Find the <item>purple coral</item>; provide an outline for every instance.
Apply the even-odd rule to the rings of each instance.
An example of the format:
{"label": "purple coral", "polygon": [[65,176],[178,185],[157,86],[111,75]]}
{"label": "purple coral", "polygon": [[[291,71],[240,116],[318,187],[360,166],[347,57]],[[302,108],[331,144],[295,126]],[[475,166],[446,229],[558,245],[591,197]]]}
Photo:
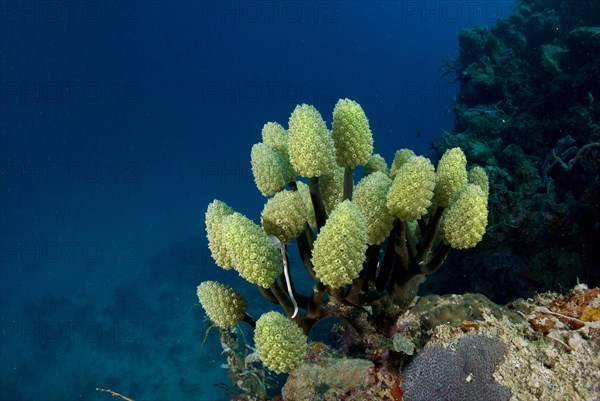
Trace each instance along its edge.
{"label": "purple coral", "polygon": [[404,371],[404,401],[411,401],[479,401],[483,400],[498,401],[508,401],[511,396],[510,390],[506,387],[495,382],[492,375],[496,367],[503,357],[505,350],[505,346],[500,340],[481,335],[469,335],[459,339],[455,346],[446,348],[440,344],[436,344],[423,350],[409,363]]}

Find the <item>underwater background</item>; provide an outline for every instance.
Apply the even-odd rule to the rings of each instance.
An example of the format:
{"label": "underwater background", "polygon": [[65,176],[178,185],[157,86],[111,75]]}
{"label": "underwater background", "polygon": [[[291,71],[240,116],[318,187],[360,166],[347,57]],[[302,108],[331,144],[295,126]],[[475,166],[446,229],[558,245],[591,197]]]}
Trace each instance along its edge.
{"label": "underwater background", "polygon": [[[463,145],[441,134],[457,130],[455,104],[460,82],[446,76],[459,52],[459,34],[462,29],[493,25],[512,14],[516,1],[290,1],[280,2],[204,1],[1,1],[0,8],[0,400],[111,400],[96,387],[109,388],[137,400],[228,400],[225,390],[215,384],[228,382],[218,335],[209,331],[202,309],[197,306],[196,286],[202,281],[215,280],[232,285],[248,297],[252,316],[271,308],[254,288],[232,272],[216,268],[208,249],[204,225],[206,206],[217,197],[256,220],[266,200],[255,187],[250,164],[250,146],[260,141],[261,126],[272,120],[285,126],[296,104],[313,104],[330,125],[332,108],[340,97],[359,101],[367,114],[375,140],[375,150],[390,162],[399,147],[436,158],[445,146]],[[532,280],[534,273],[512,247],[489,253],[519,274],[503,281],[503,273],[485,275],[488,283],[435,277],[422,288],[436,293],[480,291],[500,303],[541,290],[570,288],[580,276],[598,285],[598,272],[588,272],[591,261],[570,248],[564,281]],[[467,269],[467,264],[480,264],[473,249],[466,263],[452,258],[442,270]],[[513,234],[503,231],[493,238],[501,242]],[[458,100],[476,110],[476,104],[464,97]],[[538,264],[557,259],[549,253]],[[459,120],[465,130],[470,121]],[[597,235],[597,225],[588,229]]]}

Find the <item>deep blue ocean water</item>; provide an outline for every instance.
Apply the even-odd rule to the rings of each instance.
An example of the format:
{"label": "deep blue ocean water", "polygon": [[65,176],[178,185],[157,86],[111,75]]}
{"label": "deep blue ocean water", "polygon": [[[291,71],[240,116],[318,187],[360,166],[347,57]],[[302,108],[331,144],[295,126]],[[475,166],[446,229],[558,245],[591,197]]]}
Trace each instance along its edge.
{"label": "deep blue ocean water", "polygon": [[204,216],[207,204],[217,197],[257,221],[265,199],[255,187],[250,166],[250,147],[259,141],[262,125],[271,120],[285,125],[296,104],[307,103],[317,107],[329,125],[335,101],[348,97],[363,105],[375,137],[375,150],[391,162],[396,149],[406,147],[427,155],[431,141],[453,126],[452,99],[458,87],[439,75],[442,62],[457,55],[459,29],[492,23],[511,14],[513,1],[470,1],[245,2],[227,1],[0,1],[0,400],[111,400],[110,395],[95,391],[96,387],[110,388],[137,400],[226,400],[225,392],[213,384],[227,381],[218,336],[212,331],[200,350],[207,326],[197,305],[196,286],[203,280],[217,280],[235,286],[248,296],[252,316],[269,308],[257,291],[231,271],[223,271],[212,262],[205,237]]}

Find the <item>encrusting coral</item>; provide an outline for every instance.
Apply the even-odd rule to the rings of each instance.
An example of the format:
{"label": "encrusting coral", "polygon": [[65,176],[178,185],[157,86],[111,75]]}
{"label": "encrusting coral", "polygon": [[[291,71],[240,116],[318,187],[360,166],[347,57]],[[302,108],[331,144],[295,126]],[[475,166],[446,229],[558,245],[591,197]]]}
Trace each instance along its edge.
{"label": "encrusting coral", "polygon": [[[259,190],[266,196],[272,196],[266,203],[261,216],[262,228],[217,199],[209,205],[206,215],[207,236],[212,254],[218,265],[226,268],[233,267],[243,278],[256,285],[267,301],[280,306],[285,314],[268,312],[255,322],[240,308],[233,308],[228,302],[236,297],[200,291],[202,305],[213,322],[220,327],[231,327],[243,320],[256,326],[255,335],[257,354],[267,368],[275,372],[288,372],[302,363],[306,354],[307,336],[316,323],[328,317],[340,318],[363,339],[366,354],[373,343],[389,340],[398,318],[410,304],[423,277],[436,271],[442,264],[451,248],[472,248],[482,239],[487,221],[487,178],[483,169],[475,167],[468,174],[466,157],[459,148],[449,149],[436,168],[430,160],[407,149],[398,151],[390,172],[384,158],[373,153],[373,140],[366,115],[359,104],[349,99],[341,99],[334,108],[332,132],[315,107],[304,104],[297,106],[290,118],[287,131],[278,123],[267,123],[262,130],[262,142],[252,148],[252,167]],[[293,286],[286,246],[295,239],[305,272],[315,281],[311,294],[302,294]],[[237,314],[227,313],[227,319],[215,313],[215,300],[222,303],[223,311],[236,310]],[[354,183],[354,168],[364,166],[362,179]],[[216,287],[216,283],[202,283],[200,289]]]}

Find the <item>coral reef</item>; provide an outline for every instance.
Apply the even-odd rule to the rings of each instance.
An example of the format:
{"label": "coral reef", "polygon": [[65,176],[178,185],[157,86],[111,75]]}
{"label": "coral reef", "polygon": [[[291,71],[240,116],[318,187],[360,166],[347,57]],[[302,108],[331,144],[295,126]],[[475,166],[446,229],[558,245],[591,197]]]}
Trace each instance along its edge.
{"label": "coral reef", "polygon": [[[534,292],[574,287],[578,277],[594,286],[600,282],[600,251],[590,244],[600,243],[600,109],[596,84],[600,71],[600,16],[592,2],[562,2],[551,0],[520,0],[513,14],[490,29],[477,28],[461,31],[459,57],[445,66],[461,85],[455,104],[456,128],[434,144],[438,164],[405,148],[398,150],[390,167],[380,155],[373,153],[373,139],[366,113],[357,102],[342,98],[333,110],[331,132],[318,110],[308,105],[298,105],[289,118],[288,127],[268,122],[262,129],[262,142],[253,146],[250,160],[258,189],[268,198],[259,225],[216,199],[206,211],[206,231],[215,264],[235,271],[258,288],[263,297],[284,312],[268,312],[256,321],[245,313],[245,300],[228,288],[208,293],[217,283],[201,284],[201,302],[222,336],[232,380],[231,397],[240,400],[284,399],[289,400],[401,400],[456,399],[583,400],[600,399],[600,290],[579,285],[566,296],[550,292],[531,297]],[[254,327],[255,353],[234,346],[241,321]],[[480,292],[501,303],[524,297],[503,307],[478,294],[415,297],[426,276],[431,276],[424,288],[438,292]],[[294,285],[291,269],[298,269],[298,260],[314,284],[308,295]],[[265,382],[269,371],[287,374],[281,393]],[[295,240],[300,257],[293,260],[287,253],[290,243]],[[445,262],[453,265],[451,271],[432,275]],[[215,310],[221,302],[228,311],[224,319]],[[354,175],[362,167],[363,176],[355,182]]]}
{"label": "coral reef", "polygon": [[[407,149],[398,150],[390,167],[373,149],[373,139],[366,113],[356,101],[340,99],[333,110],[331,132],[318,110],[306,104],[295,107],[286,127],[268,122],[262,129],[262,142],[252,146],[251,161],[257,188],[268,199],[262,213],[260,226],[219,200],[212,202],[206,210],[206,229],[210,249],[218,267],[235,271],[255,286],[263,297],[284,312],[266,312],[256,321],[246,313],[246,301],[232,289],[210,282],[199,285],[199,300],[220,332],[232,381],[229,396],[239,400],[454,400],[600,400],[600,289],[577,285],[567,296],[549,292],[530,297],[535,291],[571,288],[579,277],[595,286],[600,280],[600,250],[591,244],[600,243],[600,109],[596,82],[600,72],[600,15],[592,1],[520,0],[513,15],[491,27],[462,30],[458,58],[445,66],[461,85],[455,105],[456,127],[433,145],[440,162],[436,163]],[[501,303],[521,297],[504,308],[478,294],[415,297],[426,276],[432,275],[425,288],[439,292],[480,292]],[[240,321],[254,327],[255,353],[239,346]],[[314,285],[308,295],[293,285],[298,261]],[[270,372],[287,374],[282,392],[266,382]],[[444,262],[452,264],[451,273],[434,274]],[[300,256],[293,260],[287,252],[294,240]],[[356,183],[354,177],[362,165],[363,176]]]}
{"label": "coral reef", "polygon": [[[263,141],[252,148],[251,161],[257,187],[268,199],[262,212],[260,226],[218,199],[209,204],[206,213],[206,230],[210,249],[217,265],[227,270],[232,269],[258,289],[265,299],[281,308],[285,315],[274,311],[265,313],[256,321],[246,313],[247,301],[233,289],[213,281],[201,283],[198,289],[199,301],[214,325],[224,330],[233,330],[242,320],[254,328],[255,355],[266,368],[276,373],[287,373],[299,367],[305,359],[308,336],[317,324],[327,319],[338,319],[333,329],[342,332],[347,352],[368,356],[374,364],[385,354],[385,366],[379,366],[398,392],[400,387],[395,372],[403,358],[414,351],[411,340],[396,336],[393,342],[397,319],[413,301],[420,283],[441,266],[452,248],[465,249],[474,247],[482,240],[487,223],[487,179],[482,169],[474,183],[469,183],[466,156],[459,147],[448,150],[436,168],[430,160],[405,149],[398,151],[390,171],[382,156],[372,157],[373,140],[366,114],[358,103],[348,99],[340,99],[333,112],[333,130],[329,131],[319,112],[310,105],[299,105],[291,114],[287,129],[276,123],[267,123],[263,128]],[[303,294],[294,284],[288,246],[295,240],[304,270],[314,282],[311,294]],[[370,162],[375,167],[355,183],[353,170]],[[399,351],[391,350],[394,343]],[[290,178],[291,171],[298,175]]]}
{"label": "coral reef", "polygon": [[[539,294],[534,298],[517,300],[508,307],[498,306],[482,295],[472,294],[422,297],[399,318],[396,324],[397,336],[416,346],[415,357],[394,358],[402,362],[393,365],[395,345],[384,342],[378,343],[379,349],[368,359],[358,357],[350,358],[320,342],[311,343],[305,363],[290,373],[283,392],[285,400],[337,400],[350,401],[367,400],[382,401],[437,400],[506,400],[591,401],[600,398],[600,319],[598,312],[600,305],[600,289],[579,285],[565,296],[552,292]],[[540,331],[540,323],[549,319],[553,320],[553,324]]]}
{"label": "coral reef", "polygon": [[[545,311],[557,304],[570,306],[579,311],[592,310],[600,305],[599,290],[580,285],[571,291],[566,297],[556,293],[543,293],[531,299],[520,299],[510,304],[508,308],[495,305],[480,295],[427,296],[422,299],[398,321],[404,331],[412,327],[414,342],[426,344],[424,350],[439,344],[450,346],[465,337],[484,335],[504,344],[505,351],[498,365],[488,375],[492,375],[495,382],[510,389],[513,399],[526,401],[541,400],[592,400],[600,395],[600,389],[595,388],[600,379],[600,322],[597,317],[583,327],[575,328],[568,325],[557,325],[544,334],[536,330],[536,312]],[[416,324],[423,331],[413,331]],[[468,378],[470,372],[465,372],[462,379]],[[553,320],[562,318],[554,315]]]}
{"label": "coral reef", "polygon": [[344,358],[326,358],[320,359],[320,364],[304,364],[290,375],[283,389],[284,400],[305,401],[320,400],[333,401],[337,401],[342,394],[346,394],[359,388],[363,390],[367,389],[369,370],[373,368],[373,363],[364,359]]}
{"label": "coral reef", "polygon": [[[490,180],[490,228],[476,255],[469,251],[459,259],[451,254],[447,263],[452,265],[452,276],[458,269],[470,279],[456,282],[442,273],[429,282],[427,289],[434,292],[482,292],[498,302],[505,302],[516,297],[531,296],[535,291],[560,290],[573,286],[578,278],[593,285],[600,283],[600,250],[591,244],[600,243],[600,109],[598,79],[600,75],[600,16],[597,5],[590,1],[563,2],[552,0],[519,0],[510,18],[499,20],[494,27],[467,29],[460,32],[458,57],[446,64],[446,72],[461,84],[454,106],[457,126],[434,144],[439,156],[449,149],[460,145],[470,162],[484,165]],[[483,269],[494,273],[483,278],[478,272]]]}
{"label": "coral reef", "polygon": [[456,344],[448,345],[435,344],[425,347],[406,367],[403,373],[404,401],[423,401],[447,399],[454,400],[462,399],[468,401],[488,400],[507,401],[511,398],[511,391],[505,386],[500,385],[494,381],[492,375],[505,353],[507,347],[498,339],[476,334],[459,338]]}

